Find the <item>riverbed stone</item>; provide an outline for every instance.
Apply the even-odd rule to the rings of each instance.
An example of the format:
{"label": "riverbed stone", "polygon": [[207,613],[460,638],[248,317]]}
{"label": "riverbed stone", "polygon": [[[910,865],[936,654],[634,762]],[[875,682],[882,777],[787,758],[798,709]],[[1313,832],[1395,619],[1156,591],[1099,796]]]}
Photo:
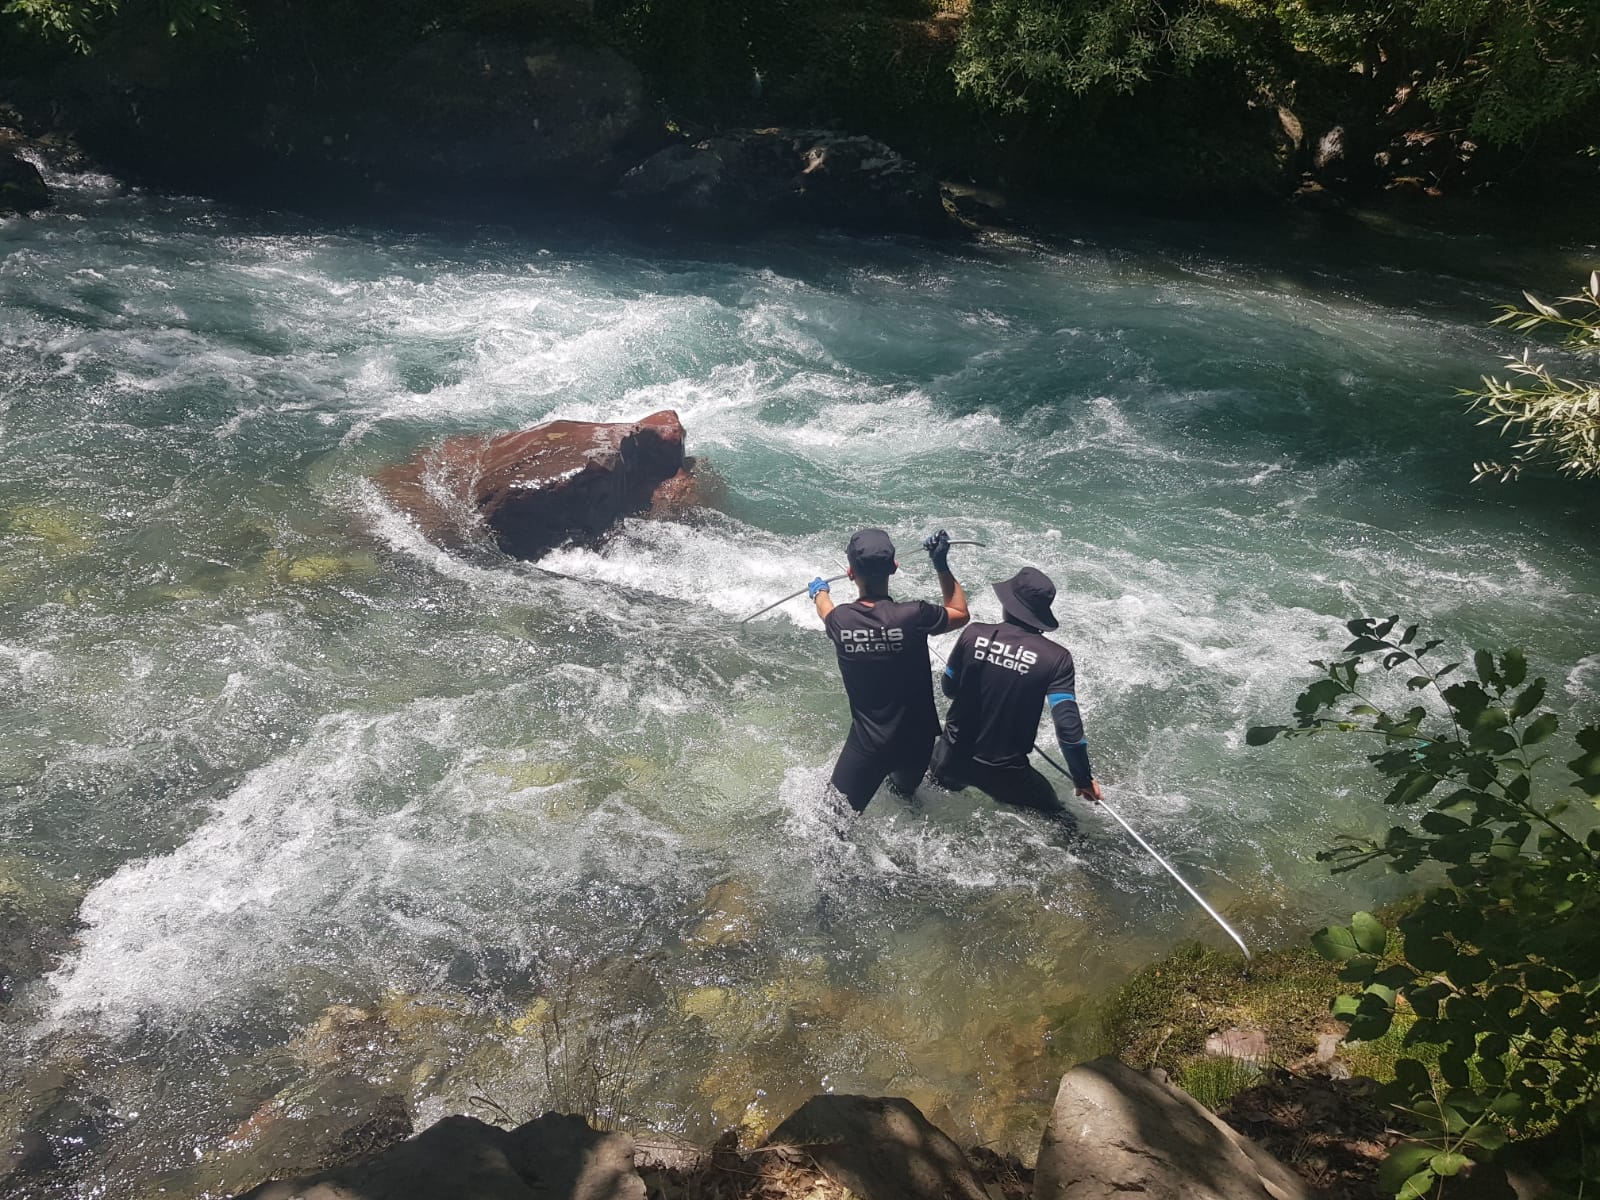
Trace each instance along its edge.
{"label": "riverbed stone", "polygon": [[517,433],[456,437],[418,453],[411,462],[380,471],[375,480],[385,495],[431,539],[448,546],[462,544],[476,524],[508,554],[533,559],[568,541],[591,541],[609,530],[621,517],[649,511],[662,484],[669,486],[672,507],[679,511],[689,502],[683,427],[675,411],[662,410],[633,423],[604,423],[562,420],[547,422]]}
{"label": "riverbed stone", "polygon": [[1035,1175],[1034,1200],[1104,1200],[1136,1194],[1148,1200],[1311,1200],[1305,1184],[1288,1168],[1166,1081],[1163,1073],[1138,1071],[1109,1056],[1076,1066],[1063,1077],[1042,1143]]}
{"label": "riverbed stone", "polygon": [[1247,1027],[1232,1027],[1207,1036],[1204,1045],[1204,1052],[1210,1056],[1231,1058],[1246,1062],[1259,1064],[1268,1061],[1270,1050],[1266,1033],[1260,1029]]}
{"label": "riverbed stone", "polygon": [[449,1116],[417,1135],[364,1160],[291,1180],[269,1181],[239,1196],[240,1200],[444,1200],[645,1200],[645,1185],[634,1169],[634,1143],[627,1134],[594,1132],[581,1117],[551,1113],[508,1131],[467,1116]]}
{"label": "riverbed stone", "polygon": [[863,1200],[988,1200],[986,1191],[960,1147],[926,1119],[916,1107],[905,1099],[851,1095],[821,1095],[813,1097],[774,1130],[764,1145],[795,1147],[824,1173]]}

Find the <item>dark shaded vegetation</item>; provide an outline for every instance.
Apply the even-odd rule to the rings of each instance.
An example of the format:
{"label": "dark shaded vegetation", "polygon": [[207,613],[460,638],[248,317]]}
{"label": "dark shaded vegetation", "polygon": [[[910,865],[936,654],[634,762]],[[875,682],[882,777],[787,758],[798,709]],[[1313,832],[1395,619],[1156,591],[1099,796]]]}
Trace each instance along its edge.
{"label": "dark shaded vegetation", "polygon": [[[1478,0],[1429,0],[1414,6],[1362,0],[712,0],[479,0],[452,6],[429,0],[13,0],[3,9],[0,67],[36,100],[91,128],[106,114],[59,82],[103,76],[117,86],[159,84],[188,102],[207,92],[232,107],[270,106],[277,96],[319,94],[331,105],[360,102],[372,71],[397,69],[418,43],[447,33],[615,48],[644,71],[661,130],[690,134],[743,124],[829,124],[881,138],[948,175],[1069,195],[1112,197],[1167,208],[1208,201],[1273,200],[1300,188],[1314,196],[1492,190],[1543,202],[1592,196],[1600,176],[1600,0],[1535,0],[1516,6]],[[145,122],[181,124],[182,112],[150,111]]]}

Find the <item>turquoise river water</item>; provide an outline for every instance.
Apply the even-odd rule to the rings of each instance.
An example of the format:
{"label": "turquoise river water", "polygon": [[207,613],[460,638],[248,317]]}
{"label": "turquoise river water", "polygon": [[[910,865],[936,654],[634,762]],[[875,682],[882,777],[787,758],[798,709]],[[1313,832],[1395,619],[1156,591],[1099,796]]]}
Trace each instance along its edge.
{"label": "turquoise river water", "polygon": [[[1228,943],[1102,813],[1082,812],[1082,844],[974,794],[881,797],[852,825],[823,790],[848,720],[830,650],[804,601],[743,627],[736,618],[840,565],[852,529],[881,524],[901,540],[903,596],[934,587],[914,539],[937,527],[989,544],[952,555],[982,620],[998,614],[987,584],[1030,562],[1055,577],[1097,769],[1111,801],[1261,947],[1398,889],[1375,875],[1330,879],[1313,854],[1339,834],[1387,824],[1351,746],[1245,747],[1247,725],[1281,719],[1350,616],[1402,612],[1457,646],[1523,644],[1565,712],[1600,709],[1600,566],[1592,485],[1472,486],[1470,463],[1497,450],[1453,395],[1517,344],[1484,321],[1524,283],[1567,291],[1597,263],[1593,247],[1521,257],[1492,242],[1398,234],[1102,229],[1051,245],[998,236],[960,247],[816,236],[745,245],[631,242],[615,235],[333,227],[134,192],[81,175],[55,179],[62,203],[46,217],[0,222],[0,887],[62,937],[58,958],[0,1009],[0,1135],[44,1129],[26,1195],[219,1195],[256,1182],[320,1122],[396,1094],[419,1125],[446,1113],[588,1108],[610,1121],[703,1139],[740,1120],[758,1132],[817,1089],[907,1094],[961,1140],[1031,1151],[1067,1036],[1088,999],[1186,939]],[[599,549],[563,549],[529,566],[433,548],[379,498],[368,476],[445,435],[522,427],[547,418],[628,419],[670,406],[728,487],[722,508],[688,524],[629,522]]]}

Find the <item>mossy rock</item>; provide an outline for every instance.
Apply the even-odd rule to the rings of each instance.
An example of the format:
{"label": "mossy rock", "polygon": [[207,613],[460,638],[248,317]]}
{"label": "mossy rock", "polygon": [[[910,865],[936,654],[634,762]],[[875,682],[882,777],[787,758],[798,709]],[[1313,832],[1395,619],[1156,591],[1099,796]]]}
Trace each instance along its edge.
{"label": "mossy rock", "polygon": [[707,1100],[714,1117],[725,1126],[742,1127],[747,1141],[756,1142],[763,1140],[777,1125],[777,1119],[760,1097],[767,1087],[766,1075],[745,1055],[732,1055],[720,1059],[701,1080],[697,1091]]}
{"label": "mossy rock", "polygon": [[5,527],[11,534],[42,541],[51,554],[75,554],[88,550],[91,536],[100,526],[100,520],[91,514],[60,506],[28,505],[10,510],[5,516]]}
{"label": "mossy rock", "polygon": [[487,772],[505,778],[515,791],[548,788],[564,782],[572,776],[572,769],[569,765],[557,762],[536,762],[496,763],[486,768]]}
{"label": "mossy rock", "polygon": [[317,585],[335,580],[366,576],[376,572],[376,561],[367,555],[340,556],[320,554],[291,558],[277,551],[270,551],[265,560],[285,582],[302,585]]}
{"label": "mossy rock", "polygon": [[740,880],[726,880],[711,887],[702,902],[702,918],[690,936],[689,943],[698,948],[722,947],[749,944],[760,928],[760,917],[751,888]]}
{"label": "mossy rock", "polygon": [[680,1003],[680,1009],[684,1016],[710,1022],[721,1015],[728,1006],[734,995],[729,989],[713,986],[708,986],[695,989],[683,997]]}

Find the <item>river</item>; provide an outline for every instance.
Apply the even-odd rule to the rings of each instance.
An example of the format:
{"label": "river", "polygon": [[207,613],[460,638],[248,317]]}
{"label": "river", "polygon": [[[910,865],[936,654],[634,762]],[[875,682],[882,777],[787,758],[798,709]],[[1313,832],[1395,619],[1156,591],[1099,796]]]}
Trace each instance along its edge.
{"label": "river", "polygon": [[[1313,855],[1340,834],[1388,824],[1353,746],[1294,743],[1247,749],[1246,726],[1281,719],[1352,615],[1402,613],[1461,650],[1521,644],[1565,713],[1600,709],[1600,568],[1592,484],[1471,485],[1471,462],[1497,450],[1454,395],[1519,343],[1484,322],[1523,283],[1571,291],[1595,264],[1594,247],[1523,255],[1495,241],[1383,230],[1197,229],[1127,223],[1045,243],[999,234],[960,248],[809,234],[741,245],[633,241],[612,232],[334,227],[66,176],[53,213],[0,225],[0,873],[48,898],[75,933],[52,972],[26,982],[0,1017],[0,1133],[53,1102],[54,1160],[29,1181],[33,1197],[219,1195],[260,1178],[257,1132],[398,1094],[419,1125],[446,1113],[589,1105],[611,1121],[702,1139],[741,1119],[758,1132],[816,1090],[906,1094],[962,1141],[1030,1152],[1088,1001],[1184,939],[1229,943],[1105,815],[1081,810],[1082,842],[970,793],[880,797],[851,823],[823,790],[848,720],[831,651],[803,600],[745,626],[736,619],[841,564],[850,531],[878,524],[901,544],[901,596],[935,588],[916,539],[938,527],[988,544],[951,554],[980,620],[999,613],[987,584],[1031,563],[1054,576],[1096,765],[1110,801],[1260,947],[1401,888],[1372,874],[1331,879]],[[563,418],[628,419],[672,407],[728,489],[721,509],[689,524],[630,522],[599,549],[561,549],[540,566],[436,550],[383,504],[368,476],[441,437]]]}

